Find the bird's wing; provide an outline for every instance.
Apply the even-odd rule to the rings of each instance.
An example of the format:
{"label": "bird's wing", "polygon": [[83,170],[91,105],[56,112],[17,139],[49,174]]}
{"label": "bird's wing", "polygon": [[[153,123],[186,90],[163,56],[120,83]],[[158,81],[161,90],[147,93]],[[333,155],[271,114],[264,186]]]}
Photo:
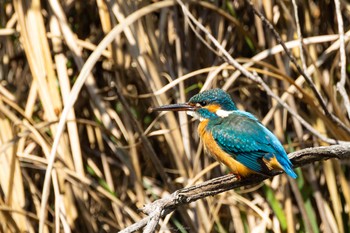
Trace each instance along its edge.
{"label": "bird's wing", "polygon": [[221,148],[239,162],[256,172],[262,172],[267,169],[263,162],[263,157],[267,158],[268,157],[278,156],[284,153],[284,149],[276,137],[252,115],[249,113],[240,111],[236,111],[227,117],[219,119],[207,128],[212,132],[213,137]]}

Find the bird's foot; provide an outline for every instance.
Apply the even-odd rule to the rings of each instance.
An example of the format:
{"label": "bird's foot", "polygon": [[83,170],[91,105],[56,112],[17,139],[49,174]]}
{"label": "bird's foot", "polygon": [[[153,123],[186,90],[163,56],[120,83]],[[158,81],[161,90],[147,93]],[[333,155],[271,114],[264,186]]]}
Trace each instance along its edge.
{"label": "bird's foot", "polygon": [[229,174],[233,175],[240,181],[242,178],[243,177],[238,174],[233,172],[229,172]]}

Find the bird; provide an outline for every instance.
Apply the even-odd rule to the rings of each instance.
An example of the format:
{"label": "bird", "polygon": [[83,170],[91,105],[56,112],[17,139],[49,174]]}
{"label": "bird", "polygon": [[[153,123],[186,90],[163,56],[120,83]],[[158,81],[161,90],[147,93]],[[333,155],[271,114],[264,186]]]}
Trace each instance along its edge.
{"label": "bird", "polygon": [[188,102],[180,104],[171,104],[152,108],[152,111],[185,111],[191,116],[200,121],[197,129],[199,136],[203,143],[205,151],[221,163],[228,167],[232,174],[236,175],[240,179],[246,178],[258,174],[269,177],[284,172],[292,178],[297,178],[296,174],[293,170],[293,166],[287,155],[282,145],[275,135],[269,130],[251,113],[237,109],[236,105],[228,93],[221,89],[217,88],[203,91],[190,98]]}

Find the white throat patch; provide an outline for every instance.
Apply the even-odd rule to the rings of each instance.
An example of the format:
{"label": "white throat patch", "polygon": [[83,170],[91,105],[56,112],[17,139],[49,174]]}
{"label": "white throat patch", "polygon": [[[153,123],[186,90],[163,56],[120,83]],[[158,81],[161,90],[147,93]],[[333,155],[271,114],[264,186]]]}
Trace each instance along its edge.
{"label": "white throat patch", "polygon": [[234,112],[232,111],[228,111],[220,109],[216,111],[216,115],[217,115],[222,118],[224,118],[228,116],[232,113]]}
{"label": "white throat patch", "polygon": [[[224,118],[228,116],[232,113],[234,112],[232,111],[228,111],[220,109],[216,111],[216,115],[222,118]],[[201,118],[200,114],[199,114],[195,111],[186,111],[186,112],[188,115],[193,117],[194,119],[202,121],[206,119],[202,117]]]}
{"label": "white throat patch", "polygon": [[188,115],[193,117],[194,119],[202,121],[205,119],[201,117],[197,112],[193,111],[186,111],[186,112]]}

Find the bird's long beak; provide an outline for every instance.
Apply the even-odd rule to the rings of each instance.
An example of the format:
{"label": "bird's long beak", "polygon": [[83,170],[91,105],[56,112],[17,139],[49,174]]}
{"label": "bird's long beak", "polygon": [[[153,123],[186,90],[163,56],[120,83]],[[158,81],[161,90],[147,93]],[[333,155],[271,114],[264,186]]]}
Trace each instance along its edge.
{"label": "bird's long beak", "polygon": [[151,108],[150,110],[153,111],[195,111],[199,107],[192,104],[187,103],[183,103],[181,104],[176,104],[166,105],[158,107]]}

